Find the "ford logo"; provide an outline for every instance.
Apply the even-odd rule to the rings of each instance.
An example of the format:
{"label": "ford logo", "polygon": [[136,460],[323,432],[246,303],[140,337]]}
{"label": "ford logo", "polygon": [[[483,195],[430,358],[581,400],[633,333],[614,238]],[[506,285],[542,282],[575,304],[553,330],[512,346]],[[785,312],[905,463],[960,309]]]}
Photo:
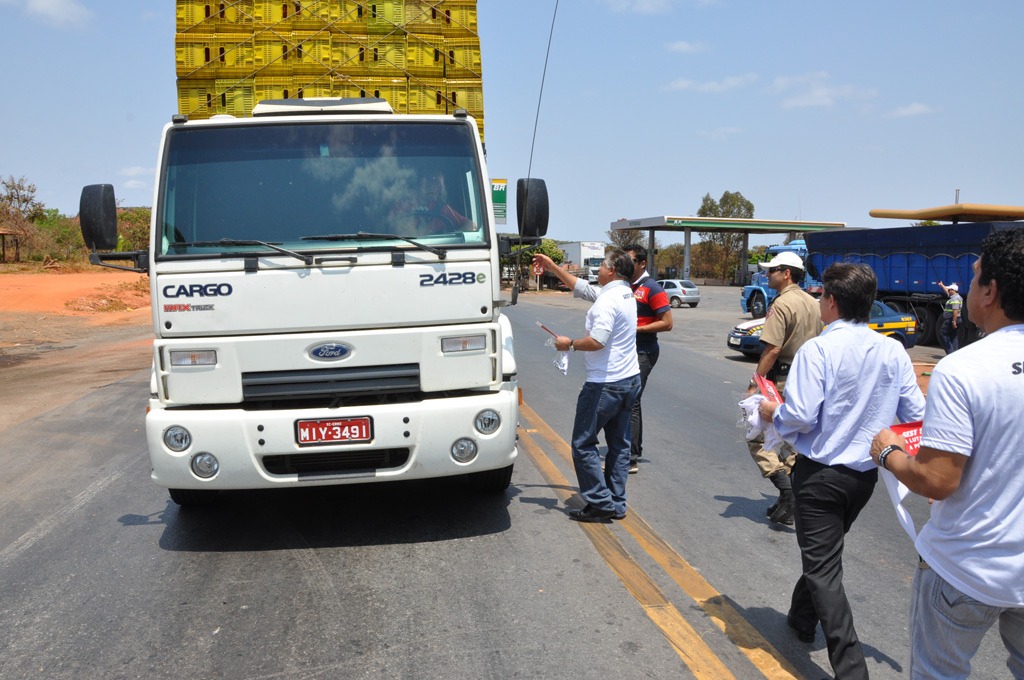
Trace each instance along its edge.
{"label": "ford logo", "polygon": [[309,355],[312,359],[317,360],[334,361],[343,359],[348,357],[351,352],[351,348],[346,345],[338,343],[326,343],[312,347],[309,351]]}

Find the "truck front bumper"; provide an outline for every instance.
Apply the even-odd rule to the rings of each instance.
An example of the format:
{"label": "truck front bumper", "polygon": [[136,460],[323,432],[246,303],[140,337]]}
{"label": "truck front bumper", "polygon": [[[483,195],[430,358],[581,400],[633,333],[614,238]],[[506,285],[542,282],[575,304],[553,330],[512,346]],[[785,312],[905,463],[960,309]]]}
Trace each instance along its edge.
{"label": "truck front bumper", "polygon": [[[398,404],[357,407],[281,410],[205,409],[164,408],[154,399],[146,420],[147,438],[153,470],[152,480],[163,487],[183,489],[250,489],[347,484],[452,476],[510,467],[516,458],[516,431],[518,424],[518,390],[515,382],[507,382],[500,391]],[[371,441],[357,443],[298,445],[297,421],[314,419],[334,420],[369,417],[372,423]],[[191,436],[191,444],[181,452],[171,450],[164,441],[164,433],[174,425],[186,428]],[[213,454],[217,462],[217,473],[204,480],[192,470],[192,459],[201,453]],[[488,408],[498,414],[501,422],[493,433],[485,434],[475,429],[476,416]],[[459,462],[452,455],[453,444],[459,439],[469,439],[478,451],[471,461]]]}

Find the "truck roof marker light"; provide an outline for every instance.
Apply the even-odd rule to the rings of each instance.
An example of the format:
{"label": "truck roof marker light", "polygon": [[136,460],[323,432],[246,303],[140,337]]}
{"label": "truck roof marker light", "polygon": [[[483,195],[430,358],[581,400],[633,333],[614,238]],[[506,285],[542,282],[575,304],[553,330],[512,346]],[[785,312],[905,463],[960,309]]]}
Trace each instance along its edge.
{"label": "truck roof marker light", "polygon": [[215,366],[217,363],[217,355],[216,350],[191,350],[187,351],[175,350],[169,352],[170,366]]}
{"label": "truck roof marker light", "polygon": [[478,449],[476,442],[469,438],[461,438],[452,443],[450,451],[452,459],[458,463],[466,464],[470,462],[477,457]]}
{"label": "truck roof marker light", "polygon": [[481,335],[446,337],[441,339],[441,349],[444,354],[472,351],[478,351],[486,349],[486,336],[481,334]]}

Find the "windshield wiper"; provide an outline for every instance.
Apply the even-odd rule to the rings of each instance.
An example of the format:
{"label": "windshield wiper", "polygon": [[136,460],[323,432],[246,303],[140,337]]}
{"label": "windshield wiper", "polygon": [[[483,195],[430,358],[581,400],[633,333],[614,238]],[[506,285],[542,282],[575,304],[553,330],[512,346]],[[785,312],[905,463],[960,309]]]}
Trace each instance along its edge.
{"label": "windshield wiper", "polygon": [[411,238],[395,234],[391,234],[369,233],[360,231],[348,234],[329,234],[310,236],[303,236],[300,240],[318,240],[333,241],[356,240],[381,240],[396,239],[404,241],[418,248],[432,253],[438,256],[439,260],[445,260],[447,255],[447,250],[427,245],[419,242]]}
{"label": "windshield wiper", "polygon": [[305,264],[309,265],[313,263],[312,256],[299,253],[286,249],[274,244],[258,240],[238,240],[225,238],[215,241],[174,242],[169,245],[176,248],[185,247],[203,247],[226,246],[261,246],[293,257],[300,260]]}

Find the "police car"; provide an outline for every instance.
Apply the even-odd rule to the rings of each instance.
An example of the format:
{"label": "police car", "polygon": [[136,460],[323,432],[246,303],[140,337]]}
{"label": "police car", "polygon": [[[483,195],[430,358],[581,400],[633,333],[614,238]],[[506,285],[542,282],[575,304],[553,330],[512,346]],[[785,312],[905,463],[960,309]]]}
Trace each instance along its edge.
{"label": "police car", "polygon": [[[915,315],[898,312],[884,302],[874,301],[869,316],[868,327],[897,341],[904,347],[909,349],[915,345],[917,340],[917,321]],[[747,356],[756,357],[760,355],[763,347],[760,337],[765,321],[764,317],[736,325],[727,335],[727,346],[740,352]]]}

